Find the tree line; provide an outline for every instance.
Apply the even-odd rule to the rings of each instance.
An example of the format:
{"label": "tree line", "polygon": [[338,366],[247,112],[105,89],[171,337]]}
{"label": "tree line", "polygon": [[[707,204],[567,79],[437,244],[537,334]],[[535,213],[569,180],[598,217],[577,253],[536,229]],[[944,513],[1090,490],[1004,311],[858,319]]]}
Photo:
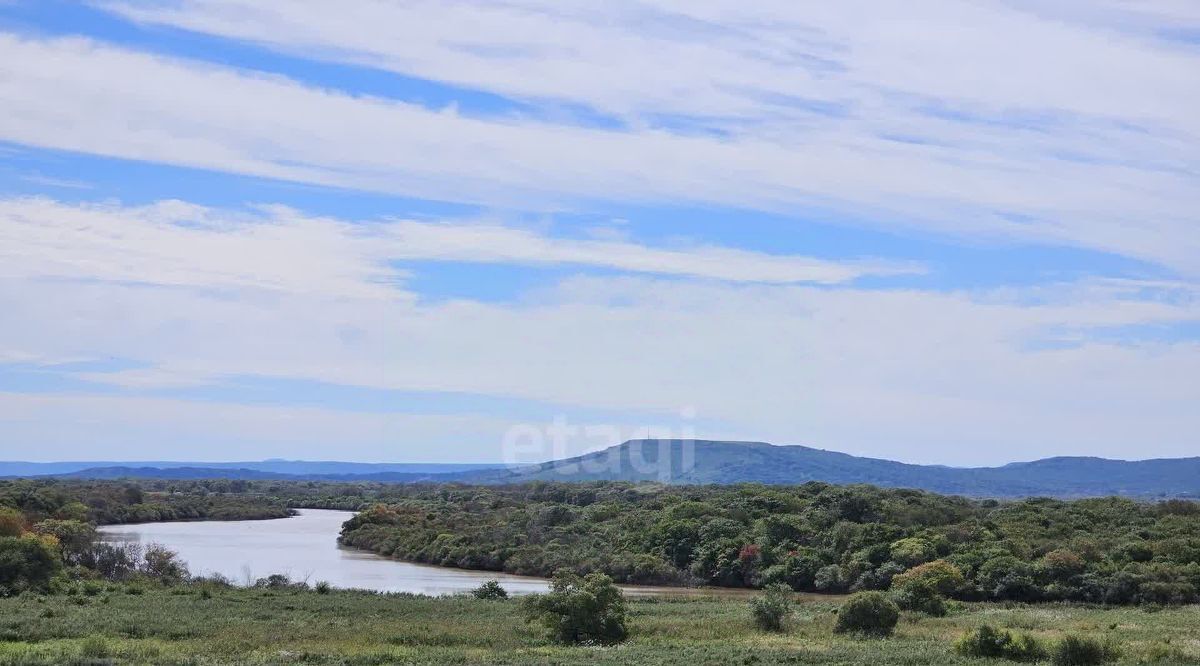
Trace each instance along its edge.
{"label": "tree line", "polygon": [[48,518],[75,520],[99,525],[184,520],[232,520],[278,518],[290,515],[286,500],[239,480],[168,481],[152,480],[102,481],[47,479],[0,479],[0,506],[18,511],[29,524]]}
{"label": "tree line", "polygon": [[395,558],[437,565],[545,576],[563,568],[580,573],[601,572],[622,583],[683,584],[757,588],[780,583],[798,591],[836,593],[903,588],[906,593],[931,587],[941,595],[963,600],[1067,601],[1119,604],[1176,604],[1200,602],[1200,503],[1179,500],[1148,502],[1111,498],[1065,501],[1037,498],[1014,501],[974,500],[919,491],[809,483],[797,486],[680,486],[601,482],[593,483],[534,483],[517,486],[395,486],[386,493],[388,501],[371,505],[345,524],[340,542]]}

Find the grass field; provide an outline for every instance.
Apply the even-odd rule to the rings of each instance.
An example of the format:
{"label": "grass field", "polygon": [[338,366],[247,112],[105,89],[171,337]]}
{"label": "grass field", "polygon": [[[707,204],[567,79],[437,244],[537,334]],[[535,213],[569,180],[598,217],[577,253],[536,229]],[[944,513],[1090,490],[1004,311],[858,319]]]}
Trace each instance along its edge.
{"label": "grass field", "polygon": [[985,622],[1051,639],[1070,632],[1115,640],[1124,650],[1120,663],[1200,664],[1200,607],[1151,610],[1132,608],[1107,609],[1070,606],[957,605],[945,619],[906,615],[891,640],[861,640],[833,635],[832,629],[837,600],[804,598],[787,632],[767,635],[752,628],[744,600],[720,598],[630,600],[630,640],[617,647],[573,647],[551,644],[536,627],[522,622],[516,601],[483,601],[466,598],[433,598],[340,591],[325,594],[255,589],[155,588],[131,595],[124,586],[109,586],[87,595],[23,596],[0,600],[0,664],[393,664],[727,664],[935,664],[1004,663],[959,658],[951,645],[960,634]]}

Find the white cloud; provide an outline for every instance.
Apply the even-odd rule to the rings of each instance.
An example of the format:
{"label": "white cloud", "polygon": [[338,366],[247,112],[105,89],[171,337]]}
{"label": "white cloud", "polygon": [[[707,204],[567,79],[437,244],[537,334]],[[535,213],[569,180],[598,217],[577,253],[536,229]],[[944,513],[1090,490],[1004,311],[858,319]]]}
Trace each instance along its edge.
{"label": "white cloud", "polygon": [[100,280],[213,289],[258,288],[351,297],[390,297],[400,293],[383,284],[401,275],[376,260],[367,235],[348,223],[295,217],[284,220],[249,214],[220,213],[181,201],[166,201],[143,207],[123,207],[113,204],[71,206],[40,198],[0,200],[0,275],[22,278],[58,278]]}
{"label": "white cloud", "polygon": [[[623,278],[575,278],[547,286],[514,303],[424,302],[404,296],[382,299],[372,290],[374,255],[347,253],[335,237],[310,248],[314,274],[347,281],[340,290],[306,289],[303,280],[288,289],[177,289],[105,278],[112,264],[158,265],[140,245],[83,247],[96,255],[97,280],[45,280],[37,272],[0,277],[0,307],[7,321],[0,333],[0,358],[115,358],[135,360],[148,369],[84,375],[131,389],[220,381],[227,376],[279,377],[376,388],[470,393],[561,404],[565,412],[599,409],[672,415],[689,406],[714,425],[699,433],[811,444],[857,453],[924,461],[992,462],[1057,454],[1162,456],[1194,453],[1193,434],[1200,425],[1193,378],[1200,372],[1200,345],[1190,338],[1147,340],[1126,329],[1200,321],[1200,298],[1194,285],[1106,281],[978,291],[934,292]],[[185,276],[192,286],[225,285],[236,269],[214,270],[211,253],[171,255],[169,276]],[[509,419],[487,414],[489,424],[454,448],[454,456],[495,459]],[[80,220],[92,215],[137,220],[160,208],[81,210],[77,219],[41,200],[55,218]],[[176,202],[178,210],[203,211],[204,226],[237,230],[241,222]],[[46,423],[20,431],[64,443],[60,425]],[[109,443],[136,424],[119,427],[110,419],[95,426]],[[236,232],[226,255],[257,246],[255,236]],[[177,436],[202,439],[198,418],[176,423]],[[453,440],[453,418],[422,430]],[[263,284],[278,285],[290,273],[265,266]],[[342,441],[381,442],[348,425]],[[1039,344],[1066,331],[1073,343],[1066,347]],[[331,424],[302,439],[313,443],[339,427]],[[336,424],[361,418],[344,414]]]}
{"label": "white cloud", "polygon": [[98,4],[129,18],[263,43],[304,57],[359,63],[519,98],[567,101],[614,113],[647,116],[673,114],[714,119],[796,117],[798,101],[851,105],[882,102],[886,93],[969,103],[988,110],[1051,109],[1091,115],[1167,119],[1197,127],[1186,111],[1197,99],[1185,86],[1195,69],[1194,55],[1145,34],[1121,34],[1132,17],[1167,28],[1181,20],[1166,3],[1142,3],[1121,13],[1102,11],[1101,3],[1059,11],[1052,21],[1002,2],[965,3],[935,0],[889,5],[865,0],[824,4],[657,1],[567,5],[541,0],[516,2],[402,3],[362,0],[339,3],[275,1],[185,0],[175,3],[113,1]]}
{"label": "white cloud", "polygon": [[45,198],[0,199],[0,274],[12,277],[86,279],[213,289],[251,288],[339,297],[394,299],[408,296],[396,287],[408,274],[394,263],[406,260],[456,261],[506,264],[591,266],[631,271],[735,281],[840,283],[867,275],[887,275],[920,271],[915,265],[877,261],[831,261],[710,246],[662,249],[629,242],[554,238],[527,230],[483,222],[435,222],[404,220],[378,220],[364,223],[308,216],[283,206],[262,206],[247,212],[220,211],[175,200],[133,207],[110,204],[65,205]]}
{"label": "white cloud", "polygon": [[[712,424],[701,435],[764,439],[923,462],[979,463],[1071,453],[1128,457],[1195,455],[1200,344],[1170,327],[1198,320],[1200,123],[1199,51],[1165,33],[1198,20],[1188,3],[1062,2],[789,3],[686,3],[575,5],[556,3],[254,3],[184,0],[173,3],[102,3],[125,16],[268,44],[291,54],[377,67],[522,100],[521,113],[433,108],[211,63],[159,56],[89,40],[0,36],[0,140],[34,146],[528,211],[597,207],[598,202],[720,205],[996,240],[1073,245],[1157,262],[1183,275],[1177,282],[1111,281],[945,292],[848,288],[856,277],[911,269],[879,261],[830,261],[704,245],[653,247],[633,243],[622,228],[556,236],[486,220],[440,222],[319,218],[278,206],[231,212],[171,200],[148,206],[66,205],[46,199],[0,200],[0,359],[24,364],[112,358],[134,360],[136,369],[78,376],[119,387],[121,396],[0,394],[0,421],[6,440],[61,458],[83,441],[134,457],[162,457],[162,442],[274,455],[403,459],[494,458],[510,418],[490,414],[404,415],[200,403],[141,397],[145,390],[207,383],[215,394],[227,376],[279,377],[376,388],[473,393],[562,404],[564,409],[672,414],[689,405]],[[575,278],[547,285],[511,303],[425,302],[407,288],[407,259],[603,267],[642,277]],[[617,127],[592,127],[575,108],[617,116]]]}
{"label": "white cloud", "polygon": [[[850,115],[831,117],[761,99],[766,92],[792,94],[769,87],[812,77],[785,60],[787,76],[760,66],[747,70],[761,79],[754,85],[695,76],[709,64],[699,56],[679,75],[687,90],[652,85],[632,91],[625,106],[636,111],[668,97],[695,106],[697,116],[751,114],[719,137],[666,126],[609,131],[532,118],[480,117],[314,87],[285,78],[139,53],[79,39],[0,39],[0,138],[24,144],[455,201],[486,203],[527,210],[583,205],[598,201],[720,204],[886,226],[913,225],[946,233],[1076,245],[1158,262],[1190,275],[1199,271],[1200,237],[1195,234],[1198,94],[1189,84],[1198,56],[1089,32],[1062,34],[1017,21],[1024,15],[1001,13],[987,31],[1012,35],[995,25],[1032,29],[1029,47],[1046,56],[1051,44],[1065,56],[1063,62],[1031,59],[968,27],[991,15],[948,13],[951,22],[926,46],[900,19],[857,35],[855,49],[834,40],[830,50],[862,59],[847,71],[870,74],[875,87],[861,99],[852,96]],[[761,62],[786,54],[807,57],[806,32],[785,21],[781,33],[756,43]],[[540,62],[603,92],[610,80],[638,79],[630,62],[606,77],[542,55]],[[819,89],[831,77],[834,101],[865,86],[836,72],[815,76]],[[948,101],[955,113],[982,114],[983,122],[924,112],[921,107]],[[608,45],[613,56],[651,62],[649,46],[627,51]],[[977,40],[980,54],[953,58],[943,49]],[[1011,55],[1020,59],[1003,78],[998,71]],[[502,61],[484,68],[498,77],[509,65]],[[714,71],[741,71],[740,60]],[[473,51],[493,52],[488,43]]]}

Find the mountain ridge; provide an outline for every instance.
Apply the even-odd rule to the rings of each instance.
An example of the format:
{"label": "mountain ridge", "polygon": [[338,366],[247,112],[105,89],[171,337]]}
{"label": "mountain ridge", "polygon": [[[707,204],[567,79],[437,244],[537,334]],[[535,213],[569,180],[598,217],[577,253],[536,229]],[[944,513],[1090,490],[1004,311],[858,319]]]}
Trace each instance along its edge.
{"label": "mountain ridge", "polygon": [[[878,486],[916,488],[939,493],[991,497],[1055,496],[1066,497],[1121,495],[1140,497],[1200,496],[1200,457],[1130,461],[1088,457],[1062,456],[991,467],[968,468],[917,464],[863,457],[804,446],[779,446],[766,443],[707,440],[633,440],[601,451],[514,469],[477,471],[457,475],[462,481],[480,483],[516,483],[532,481],[656,481],[687,484],[757,482],[772,484],[793,484],[813,481],[840,484],[864,483]],[[685,460],[684,444],[691,441],[696,464],[689,466]],[[657,464],[662,453],[671,455],[665,466]]]}
{"label": "mountain ridge", "polygon": [[[60,478],[214,478],[342,481],[347,482],[509,484],[536,481],[644,481],[677,484],[725,484],[750,482],[783,485],[816,482],[910,488],[955,495],[1004,498],[1033,496],[1076,497],[1115,495],[1145,498],[1168,497],[1200,497],[1200,457],[1131,461],[1085,456],[1060,456],[989,467],[960,467],[925,465],[858,456],[800,445],[779,446],[765,442],[725,440],[631,440],[606,449],[572,457],[523,466],[380,463],[352,463],[273,460],[250,463],[113,463],[46,474],[11,474],[12,465],[34,466],[38,463],[0,463],[0,476],[52,476]],[[41,463],[46,470],[71,463]]]}
{"label": "mountain ridge", "polygon": [[86,470],[113,468],[144,468],[171,469],[188,468],[221,470],[226,469],[297,475],[319,475],[330,474],[360,475],[389,473],[422,474],[450,473],[500,467],[500,464],[454,463],[374,463],[331,461],[312,461],[273,458],[259,461],[206,462],[192,461],[72,461],[48,462],[0,461],[0,477],[68,475]]}

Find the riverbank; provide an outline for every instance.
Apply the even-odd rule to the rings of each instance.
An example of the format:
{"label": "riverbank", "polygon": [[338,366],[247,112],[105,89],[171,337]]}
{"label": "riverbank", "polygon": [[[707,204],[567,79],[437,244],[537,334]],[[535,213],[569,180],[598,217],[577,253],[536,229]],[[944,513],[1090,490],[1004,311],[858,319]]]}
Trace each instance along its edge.
{"label": "riverbank", "polygon": [[[352,588],[383,592],[403,592],[435,596],[465,592],[487,580],[496,579],[512,594],[519,595],[546,591],[548,579],[490,571],[444,567],[401,561],[356,548],[339,546],[336,539],[343,522],[356,514],[350,512],[320,509],[299,509],[294,517],[273,520],[169,522],[106,526],[99,529],[105,541],[156,543],[176,552],[194,576],[218,575],[237,583],[248,584],[261,577],[279,573],[312,584],[322,580],[338,588]],[[691,588],[644,585],[622,585],[623,592],[632,597],[665,596],[725,597],[744,598],[755,593],[748,589],[707,587]]]}
{"label": "riverbank", "polygon": [[1060,605],[1036,605],[965,604],[943,619],[905,614],[892,640],[857,640],[832,634],[834,601],[802,599],[790,629],[780,634],[764,634],[752,628],[744,599],[630,599],[630,639],[612,648],[572,647],[551,644],[537,627],[522,622],[516,601],[484,601],[461,597],[436,598],[333,590],[329,592],[227,588],[195,585],[147,589],[106,584],[90,594],[39,596],[30,594],[0,600],[0,664],[392,664],[673,664],[786,663],[863,665],[910,664],[980,664],[954,655],[951,645],[959,635],[985,622],[1055,640],[1066,632],[1112,639],[1124,647],[1120,664],[1155,663],[1180,665],[1200,663],[1200,645],[1191,637],[1200,620],[1200,609],[1193,606],[1152,611],[1133,608],[1105,609]]}

